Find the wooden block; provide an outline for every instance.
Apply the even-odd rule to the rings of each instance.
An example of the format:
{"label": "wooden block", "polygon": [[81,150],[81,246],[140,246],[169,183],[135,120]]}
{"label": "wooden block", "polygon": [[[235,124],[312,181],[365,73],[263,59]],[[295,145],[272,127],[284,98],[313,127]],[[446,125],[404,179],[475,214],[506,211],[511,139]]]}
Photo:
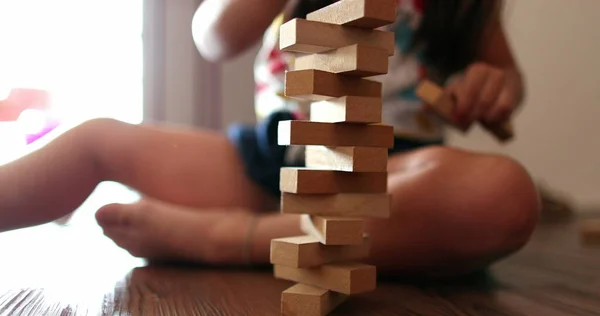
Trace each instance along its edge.
{"label": "wooden block", "polygon": [[310,109],[310,120],[317,122],[342,123],[359,123],[363,124],[380,123],[382,119],[382,98],[349,96],[345,96],[340,98],[312,103]]}
{"label": "wooden block", "polygon": [[319,70],[299,70],[297,71],[288,71],[285,76],[284,91],[285,96],[290,98],[303,100],[316,101],[327,100],[346,96],[381,97],[382,89],[382,83],[366,79],[336,74]]}
{"label": "wooden block", "polygon": [[280,49],[285,51],[310,54],[315,53],[320,53],[347,46],[357,44],[385,49],[390,57],[395,54],[395,50],[394,33],[389,31],[373,30],[349,26],[344,26],[296,18],[287,22],[280,27]]}
{"label": "wooden block", "polygon": [[393,127],[385,125],[373,125],[341,124],[325,123],[297,120],[279,121],[278,130],[278,145],[316,145],[342,147],[350,146],[363,147],[392,148],[394,143]]}
{"label": "wooden block", "polygon": [[590,219],[582,222],[580,226],[580,239],[583,244],[588,245],[600,246],[600,219]]}
{"label": "wooden block", "polygon": [[326,316],[345,301],[347,300],[349,296],[344,294],[331,291],[317,287],[303,284],[297,284],[282,292],[281,301],[281,316]]}
{"label": "wooden block", "polygon": [[310,145],[305,147],[305,161],[306,167],[313,168],[318,168],[350,172],[387,172],[388,152],[387,148],[363,147],[339,147],[317,146]]}
{"label": "wooden block", "polygon": [[274,239],[271,242],[270,262],[275,265],[279,265],[298,268],[303,268],[314,267],[329,263],[359,260],[368,257],[370,249],[370,238],[367,236],[363,236],[363,243],[356,245],[323,245],[316,236],[308,235],[294,237]]}
{"label": "wooden block", "polygon": [[423,81],[417,88],[416,92],[417,96],[421,99],[426,103],[431,106],[434,111],[445,120],[452,123],[452,115],[454,108],[455,103],[451,96],[447,94],[438,86],[434,83],[430,81]]}
{"label": "wooden block", "polygon": [[304,220],[305,222],[301,225],[304,233],[313,236],[317,237],[322,244],[339,246],[346,245],[358,245],[363,243],[364,229],[364,220],[359,218],[341,217],[310,216],[306,215]]}
{"label": "wooden block", "polygon": [[[465,132],[471,127],[467,125],[461,126],[453,123],[452,115],[455,104],[455,100],[448,94],[444,93],[443,89],[432,82],[428,81],[424,81],[417,87],[417,95],[425,102],[430,105],[435,112],[443,119],[454,126],[461,131]],[[506,142],[514,137],[514,132],[512,124],[509,121],[499,125],[491,125],[482,122],[481,126],[492,134],[501,142]]]}
{"label": "wooden block", "polygon": [[280,191],[285,192],[299,194],[324,194],[347,193],[387,193],[387,172],[379,172],[357,173],[316,169],[284,167],[280,169]]}
{"label": "wooden block", "polygon": [[394,23],[396,19],[396,14],[397,0],[342,0],[333,4],[312,12],[307,15],[308,20],[334,24],[352,26],[372,29]]}
{"label": "wooden block", "polygon": [[506,142],[514,138],[514,128],[511,122],[507,122],[503,124],[499,125],[494,125],[488,124],[484,122],[481,122],[481,126],[488,131],[497,138],[500,142]]}
{"label": "wooden block", "polygon": [[344,263],[333,263],[311,268],[295,268],[277,265],[274,265],[274,275],[276,278],[290,281],[317,287],[348,295],[354,295],[369,292],[375,290],[376,286],[376,266],[352,262],[346,262]]}
{"label": "wooden block", "polygon": [[389,218],[391,206],[391,196],[387,193],[381,193],[377,194],[371,193],[351,193],[329,194],[296,194],[283,192],[281,195],[281,213],[286,214],[307,214],[321,216],[329,216],[359,218]]}
{"label": "wooden block", "polygon": [[312,54],[298,57],[295,60],[294,70],[307,70],[314,69],[338,74],[342,74],[350,76],[367,77],[386,74],[388,71],[388,59],[387,51],[383,49],[361,45],[353,45],[318,54]]}

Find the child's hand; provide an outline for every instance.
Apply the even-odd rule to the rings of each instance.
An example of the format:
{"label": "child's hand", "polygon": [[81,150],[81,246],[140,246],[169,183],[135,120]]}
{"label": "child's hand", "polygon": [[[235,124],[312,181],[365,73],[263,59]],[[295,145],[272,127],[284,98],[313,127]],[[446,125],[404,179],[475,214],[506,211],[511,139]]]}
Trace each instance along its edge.
{"label": "child's hand", "polygon": [[456,100],[456,106],[454,118],[457,123],[466,127],[477,121],[481,121],[490,124],[501,124],[509,119],[517,105],[519,98],[518,74],[514,72],[483,63],[477,63],[470,66],[462,77],[448,85],[447,89]]}

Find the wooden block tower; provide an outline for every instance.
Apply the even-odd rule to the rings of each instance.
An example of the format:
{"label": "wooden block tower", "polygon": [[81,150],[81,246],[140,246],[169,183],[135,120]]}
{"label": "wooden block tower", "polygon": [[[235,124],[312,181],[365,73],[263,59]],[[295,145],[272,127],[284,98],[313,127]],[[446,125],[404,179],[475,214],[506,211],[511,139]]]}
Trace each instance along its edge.
{"label": "wooden block tower", "polygon": [[395,52],[394,34],[377,28],[393,23],[396,17],[396,0],[343,0],[307,15],[307,19],[293,19],[280,27],[280,46],[282,50],[298,53],[294,68],[286,73],[285,96],[311,102],[310,121],[281,121],[278,131],[278,145],[305,145],[306,166],[302,168],[282,168],[280,186],[282,193],[281,212],[287,214],[302,214],[302,230],[307,235],[271,240],[271,256],[275,277],[298,283],[282,293],[281,300],[282,315],[326,315],[352,295],[373,291],[376,287],[376,267],[360,262],[369,255],[370,240],[365,231],[364,218],[389,218],[391,198],[387,192],[387,167],[388,149],[394,146],[393,128],[382,124],[382,83],[366,78],[388,73],[388,58]]}

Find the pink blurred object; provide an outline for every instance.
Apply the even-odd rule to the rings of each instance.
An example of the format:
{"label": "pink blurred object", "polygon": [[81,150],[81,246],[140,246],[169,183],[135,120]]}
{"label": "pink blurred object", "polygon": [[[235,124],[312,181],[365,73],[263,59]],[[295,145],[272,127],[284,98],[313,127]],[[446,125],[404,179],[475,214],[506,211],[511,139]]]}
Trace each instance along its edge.
{"label": "pink blurred object", "polygon": [[59,120],[51,117],[49,114],[50,102],[50,93],[44,90],[25,88],[13,88],[4,98],[0,100],[0,122],[18,122],[23,131],[26,144],[31,144],[43,137],[60,125]]}
{"label": "pink blurred object", "polygon": [[26,142],[28,145],[33,143],[49,133],[59,126],[60,126],[60,122],[57,120],[49,119],[46,123],[42,129],[35,133],[29,133],[25,134]]}
{"label": "pink blurred object", "polygon": [[0,101],[0,122],[3,121],[17,121],[22,112],[29,109],[36,110],[47,110],[50,106],[50,95],[48,91],[36,89],[20,88],[13,88],[6,98]]}

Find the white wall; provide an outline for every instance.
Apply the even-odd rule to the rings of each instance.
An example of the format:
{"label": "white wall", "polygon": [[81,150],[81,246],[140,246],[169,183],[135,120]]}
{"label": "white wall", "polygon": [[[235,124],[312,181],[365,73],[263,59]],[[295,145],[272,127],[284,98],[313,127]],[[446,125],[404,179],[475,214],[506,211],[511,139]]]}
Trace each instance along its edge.
{"label": "white wall", "polygon": [[522,161],[535,177],[556,189],[570,195],[582,206],[600,205],[600,134],[598,130],[600,114],[600,82],[597,76],[600,72],[600,17],[600,0],[533,0],[519,1],[513,0],[508,2],[509,8],[506,19],[507,30],[518,58],[527,76],[528,95],[523,111],[515,120],[517,137],[515,142],[507,146],[499,146],[487,135],[479,131],[466,137],[455,135],[453,143],[460,146],[504,152]]}
{"label": "white wall", "polygon": [[[466,137],[454,133],[451,137],[451,144],[462,147],[506,153],[522,161],[538,181],[548,182],[550,187],[571,195],[581,206],[600,205],[600,134],[597,129],[600,112],[600,80],[596,77],[600,72],[600,0],[508,0],[506,26],[517,56],[527,75],[528,96],[523,111],[515,121],[517,138],[511,145],[500,146],[491,137],[476,129]],[[223,66],[222,86],[223,123],[226,125],[235,120],[252,121],[253,81],[252,72],[253,50],[234,62]]]}
{"label": "white wall", "polygon": [[254,59],[259,47],[254,47],[244,54],[234,60],[222,65],[221,87],[222,125],[225,128],[233,122],[242,122],[251,123],[255,121],[254,102],[254,78],[253,69]]}

